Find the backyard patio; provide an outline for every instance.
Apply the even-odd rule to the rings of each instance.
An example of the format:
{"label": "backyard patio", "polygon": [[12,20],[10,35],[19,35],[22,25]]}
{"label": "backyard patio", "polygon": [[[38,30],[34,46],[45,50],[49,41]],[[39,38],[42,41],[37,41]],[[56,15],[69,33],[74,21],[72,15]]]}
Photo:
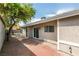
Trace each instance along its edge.
{"label": "backyard patio", "polygon": [[10,40],[11,41],[7,42],[5,41],[1,52],[0,55],[3,56],[58,56],[63,55],[57,51],[55,47],[57,45],[50,44],[40,40],[29,39],[25,39],[25,38],[21,36],[17,36],[13,35]]}

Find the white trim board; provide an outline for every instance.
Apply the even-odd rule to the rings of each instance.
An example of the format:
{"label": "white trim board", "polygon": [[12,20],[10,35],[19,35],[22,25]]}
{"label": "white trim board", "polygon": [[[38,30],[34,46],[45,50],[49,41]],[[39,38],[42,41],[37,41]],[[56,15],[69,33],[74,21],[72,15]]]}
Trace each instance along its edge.
{"label": "white trim board", "polygon": [[74,46],[79,47],[79,44],[77,43],[71,42],[60,40],[59,39],[59,43],[67,44],[70,45]]}
{"label": "white trim board", "polygon": [[57,50],[59,50],[59,18],[57,21]]}

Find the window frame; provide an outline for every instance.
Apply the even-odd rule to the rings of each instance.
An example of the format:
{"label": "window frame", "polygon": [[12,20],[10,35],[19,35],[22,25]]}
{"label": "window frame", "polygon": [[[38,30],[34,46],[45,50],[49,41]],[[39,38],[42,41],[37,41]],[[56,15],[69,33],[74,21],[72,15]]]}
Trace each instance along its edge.
{"label": "window frame", "polygon": [[[54,26],[45,26],[44,28],[44,32],[54,32]],[[52,30],[49,29],[53,28],[52,29]]]}

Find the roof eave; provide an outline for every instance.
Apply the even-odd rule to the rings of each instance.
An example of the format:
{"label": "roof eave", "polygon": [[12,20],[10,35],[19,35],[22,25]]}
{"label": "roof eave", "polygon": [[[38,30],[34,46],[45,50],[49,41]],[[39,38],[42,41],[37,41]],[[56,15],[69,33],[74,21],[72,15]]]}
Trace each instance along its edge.
{"label": "roof eave", "polygon": [[74,16],[79,15],[79,10],[75,10],[73,11],[65,12],[65,13],[57,15],[53,17],[50,17],[45,20],[38,21],[33,23],[26,24],[26,27],[35,25],[47,22],[52,21],[59,19],[70,17]]}

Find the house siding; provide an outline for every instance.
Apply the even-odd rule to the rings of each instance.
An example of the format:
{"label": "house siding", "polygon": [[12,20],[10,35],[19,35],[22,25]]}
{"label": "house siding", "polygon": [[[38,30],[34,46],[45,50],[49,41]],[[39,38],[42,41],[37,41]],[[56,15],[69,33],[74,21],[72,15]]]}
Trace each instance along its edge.
{"label": "house siding", "polygon": [[[57,40],[57,21],[51,21],[53,22],[49,22],[36,25],[29,27],[28,26],[28,31],[27,32],[29,33],[27,33],[29,37],[33,37],[34,38],[33,36],[34,32],[33,33],[33,28],[39,28],[39,39],[51,42],[52,41],[56,42]],[[44,32],[44,27],[47,26],[54,26],[54,32]]]}
{"label": "house siding", "polygon": [[[43,39],[46,40],[50,40],[57,41],[57,21],[51,21],[53,22],[49,22],[44,24],[43,25],[41,32],[42,31],[41,35],[42,33],[41,38],[43,35]],[[54,32],[44,32],[44,27],[47,26],[54,26]]]}
{"label": "house siding", "polygon": [[1,50],[5,37],[5,31],[4,26],[1,20],[0,21],[0,50]]}
{"label": "house siding", "polygon": [[[72,45],[74,43],[77,44],[79,44],[79,16],[74,16],[72,17],[67,18],[63,19],[60,19],[59,22],[59,42],[60,40],[59,44],[59,48],[60,50],[70,54],[73,55],[79,55],[78,51],[79,53],[79,47],[77,46]],[[71,45],[72,52],[73,53],[70,53],[70,49],[69,48]],[[66,42],[71,42],[72,44],[67,44]],[[61,41],[65,41],[65,42],[61,42]],[[63,43],[63,44],[62,45],[62,43]]]}
{"label": "house siding", "polygon": [[27,37],[32,37],[32,27],[28,27],[27,30]]}

